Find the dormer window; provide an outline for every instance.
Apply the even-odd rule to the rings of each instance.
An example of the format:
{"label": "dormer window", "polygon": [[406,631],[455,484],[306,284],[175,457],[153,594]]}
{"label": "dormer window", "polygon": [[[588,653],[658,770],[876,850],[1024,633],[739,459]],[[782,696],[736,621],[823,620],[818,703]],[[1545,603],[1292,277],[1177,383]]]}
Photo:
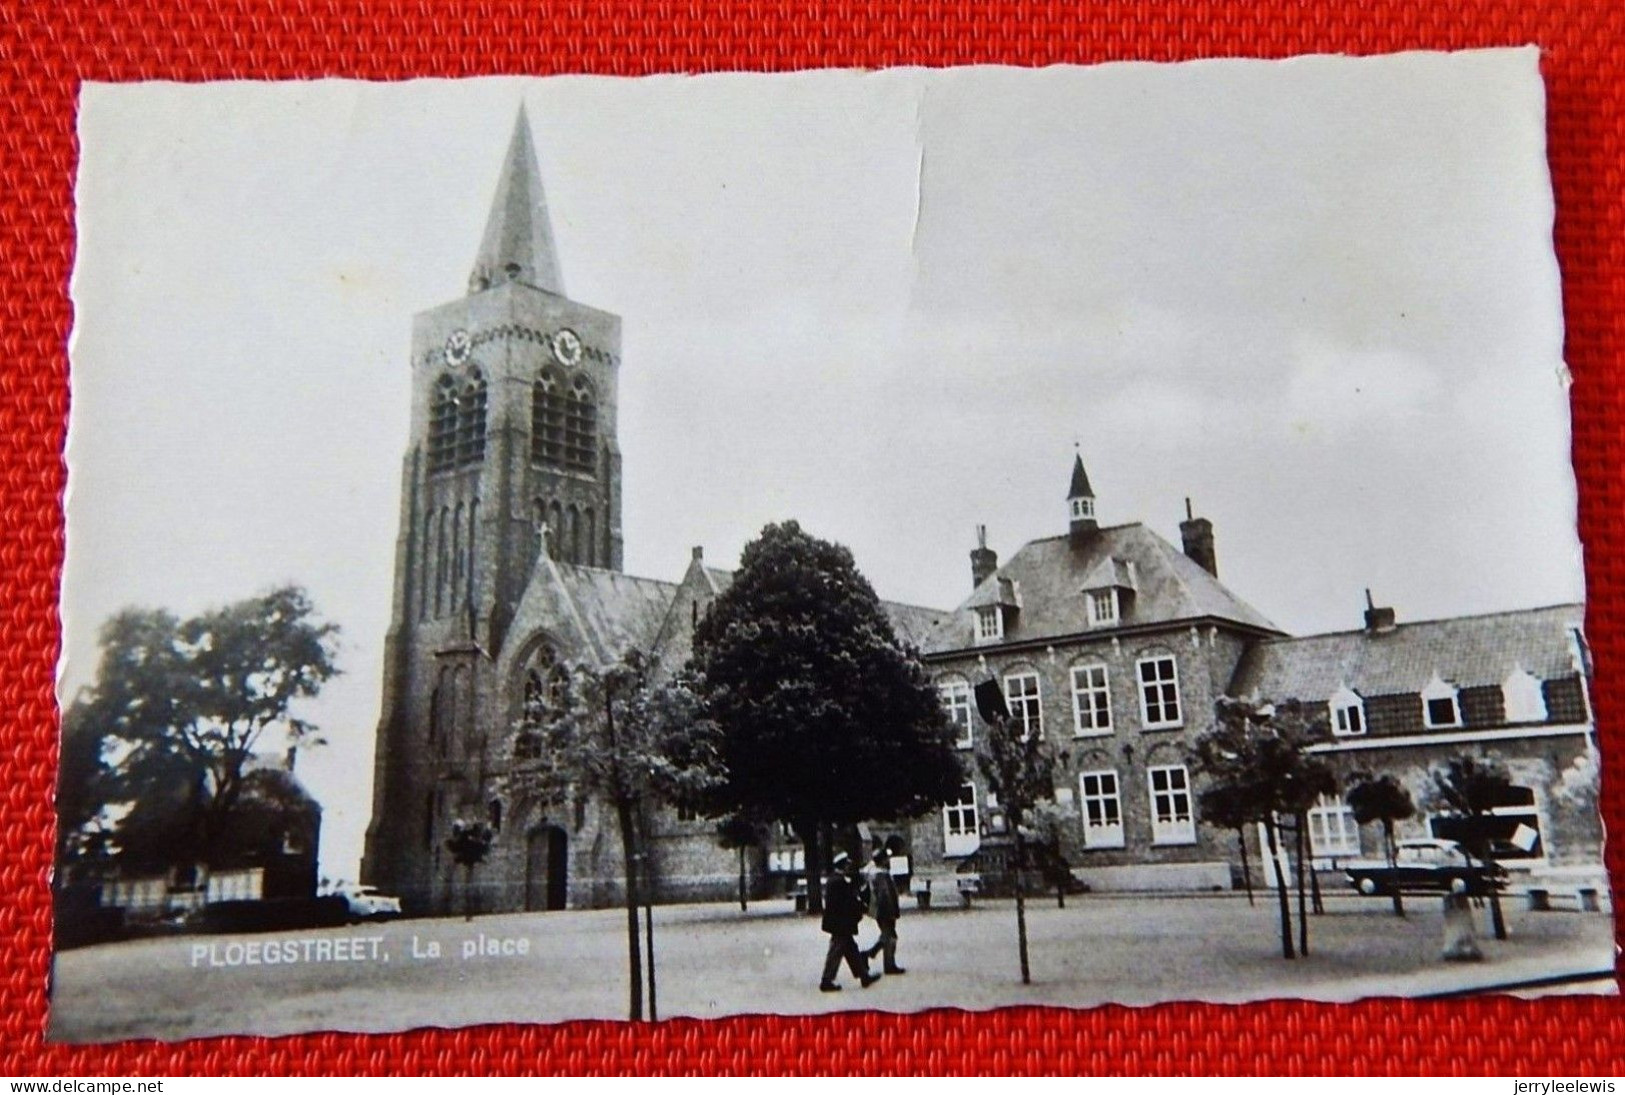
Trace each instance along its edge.
{"label": "dormer window", "polygon": [[1069,500],[1071,508],[1070,515],[1072,520],[1094,519],[1094,499],[1089,497],[1075,497]]}
{"label": "dormer window", "polygon": [[1115,624],[1119,619],[1118,591],[1114,588],[1100,590],[1094,590],[1087,593],[1088,603],[1088,619],[1091,627],[1105,626]]}
{"label": "dormer window", "polygon": [[1366,723],[1363,701],[1360,696],[1345,685],[1332,696],[1330,703],[1332,718],[1332,728],[1334,736],[1344,737],[1365,735]]}
{"label": "dormer window", "polygon": [[1430,729],[1452,728],[1462,726],[1457,689],[1436,674],[1420,695],[1423,701],[1425,726]]}
{"label": "dormer window", "polygon": [[1002,638],[1003,634],[1003,624],[1002,613],[998,605],[979,606],[976,611],[976,637],[978,641],[990,641]]}
{"label": "dormer window", "polygon": [[1511,723],[1544,722],[1549,717],[1541,682],[1520,666],[1515,668],[1502,685],[1506,721]]}

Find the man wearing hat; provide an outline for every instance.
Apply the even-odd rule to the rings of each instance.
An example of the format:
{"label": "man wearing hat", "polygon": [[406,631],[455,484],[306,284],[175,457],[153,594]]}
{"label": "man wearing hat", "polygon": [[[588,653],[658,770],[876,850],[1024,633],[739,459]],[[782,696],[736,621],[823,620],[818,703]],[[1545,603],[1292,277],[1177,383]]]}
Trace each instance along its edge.
{"label": "man wearing hat", "polygon": [[834,981],[843,958],[864,989],[879,980],[879,976],[870,973],[856,943],[856,933],[866,910],[866,900],[857,884],[857,871],[852,857],[843,851],[836,854],[832,862],[832,871],[825,888],[822,930],[831,936],[819,989],[825,992],[839,991],[841,986]]}
{"label": "man wearing hat", "polygon": [[899,975],[907,972],[896,963],[897,923],[900,913],[900,903],[895,881],[891,873],[889,851],[883,847],[876,849],[873,855],[874,870],[870,883],[870,913],[879,927],[880,937],[865,953],[865,959],[871,959],[878,953],[884,953],[884,974]]}

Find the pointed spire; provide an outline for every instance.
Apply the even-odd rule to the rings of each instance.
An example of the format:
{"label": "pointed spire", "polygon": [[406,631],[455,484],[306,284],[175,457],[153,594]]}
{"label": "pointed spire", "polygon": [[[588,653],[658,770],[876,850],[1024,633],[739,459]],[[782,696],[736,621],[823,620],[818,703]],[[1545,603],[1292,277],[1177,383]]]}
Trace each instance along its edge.
{"label": "pointed spire", "polygon": [[472,293],[509,281],[518,281],[560,296],[564,295],[543,189],[525,109],[521,103],[469,286]]}
{"label": "pointed spire", "polygon": [[1095,498],[1080,455],[1075,453],[1075,459],[1068,496],[1068,500],[1076,498]]}
{"label": "pointed spire", "polygon": [[1089,541],[1098,526],[1095,509],[1095,496],[1087,476],[1080,454],[1075,455],[1067,501],[1069,521],[1069,536],[1074,547],[1078,547]]}

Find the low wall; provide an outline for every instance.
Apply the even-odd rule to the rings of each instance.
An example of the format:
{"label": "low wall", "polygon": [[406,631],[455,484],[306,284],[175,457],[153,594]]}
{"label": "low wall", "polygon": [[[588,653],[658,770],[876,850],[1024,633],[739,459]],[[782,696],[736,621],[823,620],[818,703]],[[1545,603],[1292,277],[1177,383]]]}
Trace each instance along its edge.
{"label": "low wall", "polygon": [[1074,868],[1072,874],[1096,892],[1207,892],[1232,889],[1231,867],[1224,861],[1208,862],[1167,864],[1151,864]]}

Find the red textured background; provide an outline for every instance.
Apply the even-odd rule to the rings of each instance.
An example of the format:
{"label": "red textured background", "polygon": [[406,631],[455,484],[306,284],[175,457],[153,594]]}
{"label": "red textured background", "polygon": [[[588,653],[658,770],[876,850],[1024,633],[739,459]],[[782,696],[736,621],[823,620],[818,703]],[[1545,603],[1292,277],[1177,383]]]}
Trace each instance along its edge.
{"label": "red textured background", "polygon": [[[0,1074],[346,1073],[719,1072],[1416,1073],[1625,1073],[1625,1002],[1580,998],[1337,1005],[1171,1006],[1074,1012],[1029,1008],[991,1013],[676,1021],[650,1027],[602,1022],[373,1036],[319,1035],[80,1048],[44,1045],[49,928],[48,872],[56,725],[51,687],[59,639],[55,605],[62,552],[61,490],[73,236],[74,106],[80,80],[450,76],[570,72],[635,75],[660,72],[994,62],[1021,65],[1115,60],[1540,45],[1549,101],[1549,152],[1557,194],[1557,248],[1562,267],[1582,534],[1587,547],[1590,634],[1597,662],[1596,707],[1606,741],[1625,709],[1625,516],[1622,512],[1622,290],[1625,286],[1625,115],[1622,111],[1625,7],[1609,0],[1471,2],[1467,0],[1274,0],[1252,4],[1012,3],[996,8],[969,1],[898,6],[861,3],[617,4],[613,0],[336,3],[298,0],[277,4],[131,0],[126,6],[0,2],[2,299],[0,355],[0,710],[8,713],[0,746],[5,809],[0,854]],[[1625,831],[1625,769],[1612,754],[1606,758],[1604,810],[1615,833]],[[1619,840],[1607,856],[1616,878],[1625,856]]]}

